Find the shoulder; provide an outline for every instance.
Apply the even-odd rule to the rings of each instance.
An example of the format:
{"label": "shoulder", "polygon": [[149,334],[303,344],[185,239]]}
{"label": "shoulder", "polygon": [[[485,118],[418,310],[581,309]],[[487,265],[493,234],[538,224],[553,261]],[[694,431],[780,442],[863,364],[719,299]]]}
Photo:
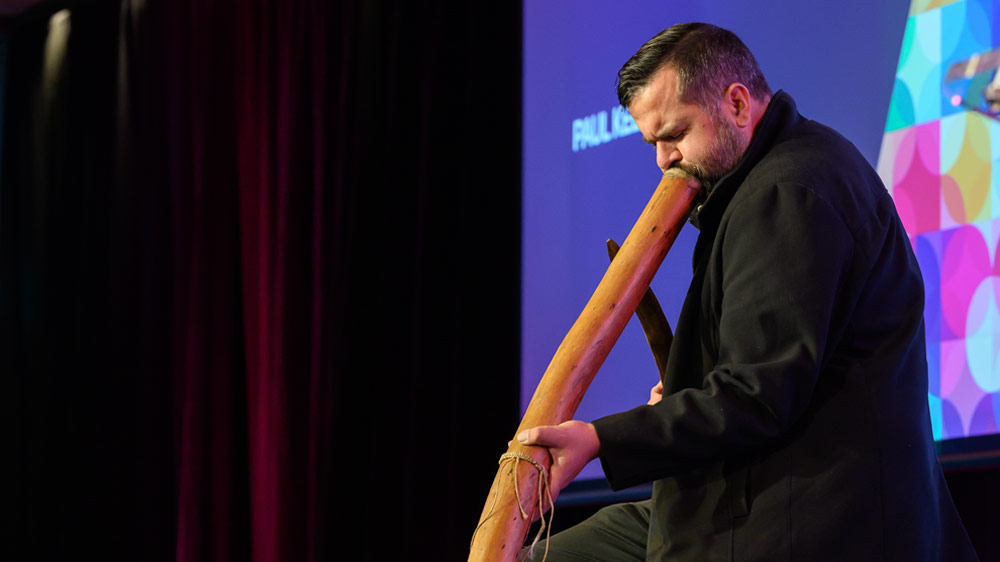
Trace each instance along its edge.
{"label": "shoulder", "polygon": [[816,189],[833,188],[839,184],[850,183],[855,189],[864,188],[870,191],[885,191],[874,169],[852,143],[833,129],[814,121],[803,119],[798,125],[785,131],[776,138],[768,151],[748,174],[745,183],[752,185],[762,183],[786,183],[814,185]]}
{"label": "shoulder", "polygon": [[838,219],[852,236],[863,240],[871,235],[870,230],[886,223],[895,216],[895,210],[890,197],[876,171],[850,141],[832,129],[810,120],[803,120],[799,125],[779,136],[765,156],[749,172],[737,193],[729,210],[737,215],[746,212],[756,214],[762,212],[762,206],[773,205],[775,200],[780,200],[786,212],[812,214],[818,212]]}

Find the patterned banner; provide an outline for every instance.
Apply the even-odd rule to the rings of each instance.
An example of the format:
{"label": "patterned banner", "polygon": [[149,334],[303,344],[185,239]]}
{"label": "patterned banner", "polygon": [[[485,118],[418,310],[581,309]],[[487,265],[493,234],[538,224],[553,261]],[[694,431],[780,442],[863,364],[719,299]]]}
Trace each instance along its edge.
{"label": "patterned banner", "polygon": [[1000,149],[1000,121],[970,108],[966,102],[979,96],[977,89],[964,96],[945,88],[945,77],[950,66],[996,48],[1000,44],[999,7],[986,0],[941,1],[914,0],[908,17],[878,165],[879,172],[891,192],[922,269],[926,288],[926,322],[930,380],[929,395],[935,439],[947,439],[1000,432],[1000,273],[1000,166],[995,165]]}

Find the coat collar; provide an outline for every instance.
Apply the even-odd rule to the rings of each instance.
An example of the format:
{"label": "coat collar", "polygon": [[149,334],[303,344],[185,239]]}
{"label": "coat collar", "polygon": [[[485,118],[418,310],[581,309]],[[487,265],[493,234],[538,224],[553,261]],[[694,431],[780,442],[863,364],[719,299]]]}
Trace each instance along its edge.
{"label": "coat collar", "polygon": [[747,149],[734,168],[719,180],[702,204],[698,205],[691,215],[690,221],[700,232],[692,257],[692,265],[697,275],[699,265],[713,243],[720,220],[730,202],[753,168],[757,165],[782,137],[804,120],[799,114],[795,103],[791,96],[782,90],[778,90],[772,97]]}
{"label": "coat collar", "polygon": [[773,95],[748,147],[734,168],[719,180],[705,200],[692,214],[690,220],[693,225],[703,232],[714,230],[735,193],[750,172],[770,150],[782,133],[791,129],[803,119],[798,113],[795,102],[790,95],[780,90]]}

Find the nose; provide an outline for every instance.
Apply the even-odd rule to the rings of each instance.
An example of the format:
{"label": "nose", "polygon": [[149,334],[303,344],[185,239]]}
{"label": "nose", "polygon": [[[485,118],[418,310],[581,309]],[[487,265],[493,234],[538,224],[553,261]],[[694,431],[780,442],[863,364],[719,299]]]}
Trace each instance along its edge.
{"label": "nose", "polygon": [[656,152],[657,166],[664,172],[682,159],[682,156],[674,144],[661,141],[656,143]]}

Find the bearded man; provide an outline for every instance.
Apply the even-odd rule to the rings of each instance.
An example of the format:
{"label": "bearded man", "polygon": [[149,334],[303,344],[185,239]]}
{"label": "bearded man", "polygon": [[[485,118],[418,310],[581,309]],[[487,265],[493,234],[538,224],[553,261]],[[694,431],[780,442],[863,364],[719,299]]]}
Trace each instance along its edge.
{"label": "bearded man", "polygon": [[[788,93],[771,91],[752,54],[734,34],[709,24],[677,24],[652,38],[619,70],[618,99],[631,113],[662,170],[678,166],[699,178],[708,193],[690,220],[700,231],[693,258],[694,276],[680,314],[662,383],[652,388],[648,404],[587,423],[579,421],[530,429],[518,435],[520,443],[549,447],[553,489],[561,489],[596,456],[614,490],[654,481],[651,500],[607,507],[580,525],[551,537],[547,560],[762,561],[961,561],[977,559],[952,502],[934,448],[929,411],[923,316],[923,286],[919,268],[891,198],[874,170],[852,144],[831,129],[802,117]],[[534,550],[540,560],[545,544]]]}

